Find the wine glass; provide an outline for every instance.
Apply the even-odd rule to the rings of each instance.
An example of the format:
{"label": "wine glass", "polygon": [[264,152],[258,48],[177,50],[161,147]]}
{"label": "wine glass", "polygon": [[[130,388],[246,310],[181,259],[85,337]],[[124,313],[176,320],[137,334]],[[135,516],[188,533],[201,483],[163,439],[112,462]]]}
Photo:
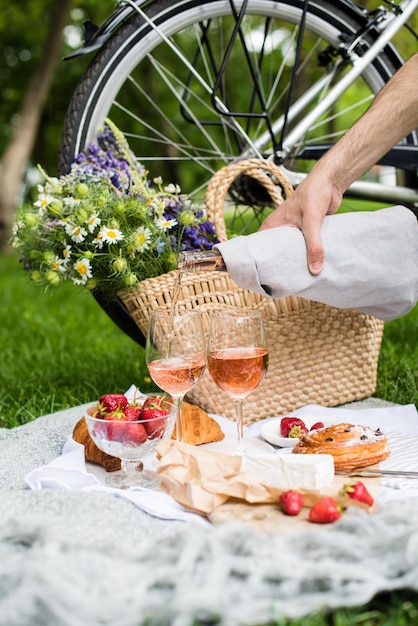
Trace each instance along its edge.
{"label": "wine glass", "polygon": [[121,459],[121,470],[106,476],[106,482],[110,487],[125,489],[134,486],[154,488],[159,485],[160,479],[155,471],[148,469],[144,469],[145,458],[152,454],[155,448],[161,440],[171,437],[174,427],[174,405],[170,401],[162,400],[159,406],[160,410],[158,416],[148,419],[127,420],[121,419],[110,419],[98,416],[97,407],[88,408],[85,416],[87,428],[93,441],[99,449],[110,455]]}
{"label": "wine glass", "polygon": [[176,426],[176,438],[178,442],[183,442],[182,413],[182,405],[185,394],[193,388],[202,376],[206,366],[206,343],[201,316],[197,310],[180,312],[176,314],[161,309],[151,313],[148,326],[146,341],[145,356],[149,373],[156,385],[173,397],[177,411]]}
{"label": "wine glass", "polygon": [[236,456],[243,456],[245,452],[245,446],[243,438],[243,400],[261,384],[267,372],[268,360],[267,346],[262,316],[258,311],[237,310],[217,311],[212,314],[210,325],[208,343],[208,365],[209,371],[215,383],[228,395],[234,400],[237,428],[237,443]]}

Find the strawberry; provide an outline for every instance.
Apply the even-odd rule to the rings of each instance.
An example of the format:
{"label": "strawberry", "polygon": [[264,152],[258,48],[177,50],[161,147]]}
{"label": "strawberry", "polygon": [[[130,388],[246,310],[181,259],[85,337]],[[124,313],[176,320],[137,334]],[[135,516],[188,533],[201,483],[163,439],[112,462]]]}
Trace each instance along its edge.
{"label": "strawberry", "polygon": [[141,418],[144,422],[144,426],[150,439],[154,439],[161,436],[167,425],[167,416],[170,412],[163,406],[164,398],[158,397],[148,397],[144,403],[142,409]]}
{"label": "strawberry", "polygon": [[302,494],[296,491],[291,490],[281,493],[279,499],[279,506],[283,513],[287,515],[293,516],[298,515],[301,510],[303,506],[303,498]]}
{"label": "strawberry", "polygon": [[281,419],[280,426],[280,436],[288,438],[296,438],[300,437],[305,434],[307,434],[308,430],[305,424],[302,419],[295,417],[285,417]]}
{"label": "strawberry", "polygon": [[143,404],[142,409],[147,409],[151,406],[152,407],[158,406],[160,407],[165,400],[165,396],[148,396],[145,400]]}
{"label": "strawberry", "polygon": [[124,413],[128,421],[137,421],[141,419],[142,409],[143,408],[139,405],[135,405],[129,404],[124,408]]}
{"label": "strawberry", "polygon": [[119,409],[124,409],[128,403],[127,397],[123,394],[106,394],[102,395],[99,399],[99,404],[101,412],[105,413],[109,413]]}
{"label": "strawberry", "polygon": [[107,438],[111,441],[122,441],[124,437],[126,429],[126,425],[127,419],[124,413],[121,409],[117,409],[113,411],[108,413],[104,417],[105,421],[110,422],[107,426]]}
{"label": "strawberry", "polygon": [[101,412],[101,408],[100,405],[96,405],[90,408],[89,408],[87,412],[89,413],[89,415],[95,418],[104,418],[104,413]]}
{"label": "strawberry", "polygon": [[346,495],[350,498],[366,504],[366,505],[371,506],[374,504],[374,499],[367,489],[363,482],[357,481],[344,485],[342,488],[339,495],[344,496]]}
{"label": "strawberry", "polygon": [[311,426],[310,431],[317,430],[323,428],[324,428],[324,423],[320,421],[317,422]]}
{"label": "strawberry", "polygon": [[313,505],[309,512],[309,521],[322,524],[331,523],[336,521],[340,518],[341,514],[341,508],[333,497],[324,497]]}
{"label": "strawberry", "polygon": [[147,431],[142,423],[127,423],[124,432],[122,441],[125,443],[141,444],[145,442],[148,438]]}

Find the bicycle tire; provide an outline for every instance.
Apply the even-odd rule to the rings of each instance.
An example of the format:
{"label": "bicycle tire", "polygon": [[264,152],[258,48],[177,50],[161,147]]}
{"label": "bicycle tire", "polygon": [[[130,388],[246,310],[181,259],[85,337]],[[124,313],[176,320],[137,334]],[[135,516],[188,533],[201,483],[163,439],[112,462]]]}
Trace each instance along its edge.
{"label": "bicycle tire", "polygon": [[[264,133],[274,116],[279,117],[283,112],[288,83],[277,84],[277,70],[279,66],[285,82],[290,73],[284,53],[272,46],[272,37],[281,35],[283,27],[293,37],[299,27],[304,0],[248,0],[247,12],[243,22],[243,32],[252,37],[253,56],[257,56],[256,72],[260,73],[260,99],[268,99],[270,120],[262,117],[263,110],[254,93],[243,103],[243,91],[240,86],[248,79],[248,64],[245,72],[245,50],[240,56],[237,42],[217,93],[237,115],[223,118],[214,111],[213,101],[200,86],[188,69],[181,65],[173,52],[153,29],[136,13],[118,29],[92,61],[75,91],[65,119],[60,150],[59,168],[60,174],[68,172],[75,156],[94,138],[106,117],[110,117],[126,135],[133,150],[150,173],[150,177],[161,175],[165,182],[175,182],[194,199],[202,201],[202,192],[212,174],[223,166],[245,156],[256,156],[245,142],[247,136],[251,141]],[[192,64],[192,54],[196,54],[196,64],[205,81],[214,80],[210,73],[223,62],[223,40],[234,26],[229,0],[155,0],[144,9],[147,16],[155,22],[162,33],[182,49]],[[309,45],[330,56],[324,59],[331,65],[333,61],[331,53],[325,52],[328,46],[337,51],[340,45],[359,31],[365,19],[345,2],[317,1],[309,2],[306,24]],[[365,102],[354,111],[350,108],[345,124],[339,125],[337,138],[360,116],[374,96],[400,66],[401,61],[395,50],[388,46],[369,66],[353,88],[360,85],[366,93]],[[268,200],[260,194],[260,189],[243,179],[235,187],[235,200],[255,217],[255,228],[259,223]],[[202,58],[205,42],[199,41],[192,50],[188,48],[195,32],[200,32],[199,23],[209,28],[206,34],[213,57]],[[307,74],[316,71],[313,65],[317,58],[307,49],[305,64],[299,72],[297,90],[302,93]],[[263,66],[257,52],[254,27],[264,28]],[[301,161],[296,147],[283,163],[290,170]],[[376,36],[373,30],[364,35],[361,45],[365,51]],[[261,156],[271,158],[275,147],[272,141],[262,147]],[[312,137],[306,135],[303,142],[316,141],[320,131],[313,128]],[[242,211],[230,227],[241,233],[238,223],[242,217]],[[232,125],[238,121],[244,132],[241,136]],[[130,113],[127,106],[132,98],[136,108]],[[157,122],[151,123],[156,111],[160,117]],[[152,92],[156,92],[156,101],[151,104]],[[325,123],[336,125],[335,117]],[[287,51],[292,52],[292,43],[287,43]],[[271,44],[271,50],[266,51],[266,42]],[[247,116],[250,109],[257,117]],[[349,99],[349,92],[340,101]],[[139,91],[132,96],[133,87]],[[132,336],[133,331],[124,329]]]}

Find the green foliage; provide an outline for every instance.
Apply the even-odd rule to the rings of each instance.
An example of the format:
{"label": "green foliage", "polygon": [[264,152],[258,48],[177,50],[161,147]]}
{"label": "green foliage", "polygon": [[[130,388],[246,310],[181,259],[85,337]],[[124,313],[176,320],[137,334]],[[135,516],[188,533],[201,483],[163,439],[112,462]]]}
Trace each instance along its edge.
{"label": "green foliage", "polygon": [[[47,33],[49,13],[57,0],[45,0],[38,2],[31,0],[22,0],[17,3],[3,2],[0,14],[0,35],[2,46],[0,53],[0,96],[2,104],[0,112],[0,157],[8,141],[13,124],[27,86],[38,63],[43,43]],[[63,35],[61,58],[58,63],[51,88],[40,123],[38,134],[32,157],[34,163],[41,163],[52,172],[56,173],[59,144],[64,118],[71,96],[91,56],[81,57],[73,61],[65,61],[63,57],[74,49],[72,43],[78,39],[82,42],[82,25],[86,18],[100,24],[114,8],[115,1],[103,2],[99,0],[73,0],[73,8],[71,14],[71,21]],[[77,47],[81,44],[73,44]]]}
{"label": "green foliage", "polygon": [[91,401],[108,391],[124,392],[133,383],[146,390],[151,387],[144,359],[143,349],[124,334],[108,317],[90,294],[69,283],[51,295],[30,283],[15,255],[0,257],[0,287],[2,294],[2,306],[0,310],[0,320],[2,343],[0,354],[0,426],[12,427],[32,420],[41,415]]}

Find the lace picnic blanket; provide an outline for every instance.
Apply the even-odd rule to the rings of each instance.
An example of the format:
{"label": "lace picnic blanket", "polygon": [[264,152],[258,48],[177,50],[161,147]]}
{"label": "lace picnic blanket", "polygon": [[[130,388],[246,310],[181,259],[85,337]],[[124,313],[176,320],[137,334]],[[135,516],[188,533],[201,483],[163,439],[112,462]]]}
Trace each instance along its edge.
{"label": "lace picnic blanket", "polygon": [[379,512],[370,516],[363,511],[350,509],[337,524],[294,534],[268,536],[239,522],[232,522],[218,527],[178,521],[167,521],[150,516],[125,499],[105,496],[101,493],[51,489],[32,491],[24,488],[24,475],[58,455],[72,427],[85,409],[81,408],[45,417],[11,431],[0,430],[0,626],[171,626],[192,626],[194,620],[227,626],[261,625],[283,616],[295,618],[328,608],[364,605],[378,592],[406,588],[418,591],[418,497],[400,498],[384,504]]}
{"label": "lace picnic blanket", "polygon": [[[362,605],[380,591],[407,588],[418,590],[418,499],[394,502],[372,518],[365,519],[366,513],[349,511],[339,524],[295,535],[269,537],[240,524],[206,528],[190,523],[156,540],[151,540],[148,533],[134,530],[126,510],[116,510],[117,501],[103,503],[107,498],[93,497],[88,510],[80,501],[82,495],[45,493],[43,514],[11,518],[0,529],[0,625],[5,626],[116,626],[156,625],[161,626],[192,626],[195,617],[207,623],[229,626],[264,624],[281,616],[299,617],[324,608]],[[55,518],[59,506],[66,520]]]}

